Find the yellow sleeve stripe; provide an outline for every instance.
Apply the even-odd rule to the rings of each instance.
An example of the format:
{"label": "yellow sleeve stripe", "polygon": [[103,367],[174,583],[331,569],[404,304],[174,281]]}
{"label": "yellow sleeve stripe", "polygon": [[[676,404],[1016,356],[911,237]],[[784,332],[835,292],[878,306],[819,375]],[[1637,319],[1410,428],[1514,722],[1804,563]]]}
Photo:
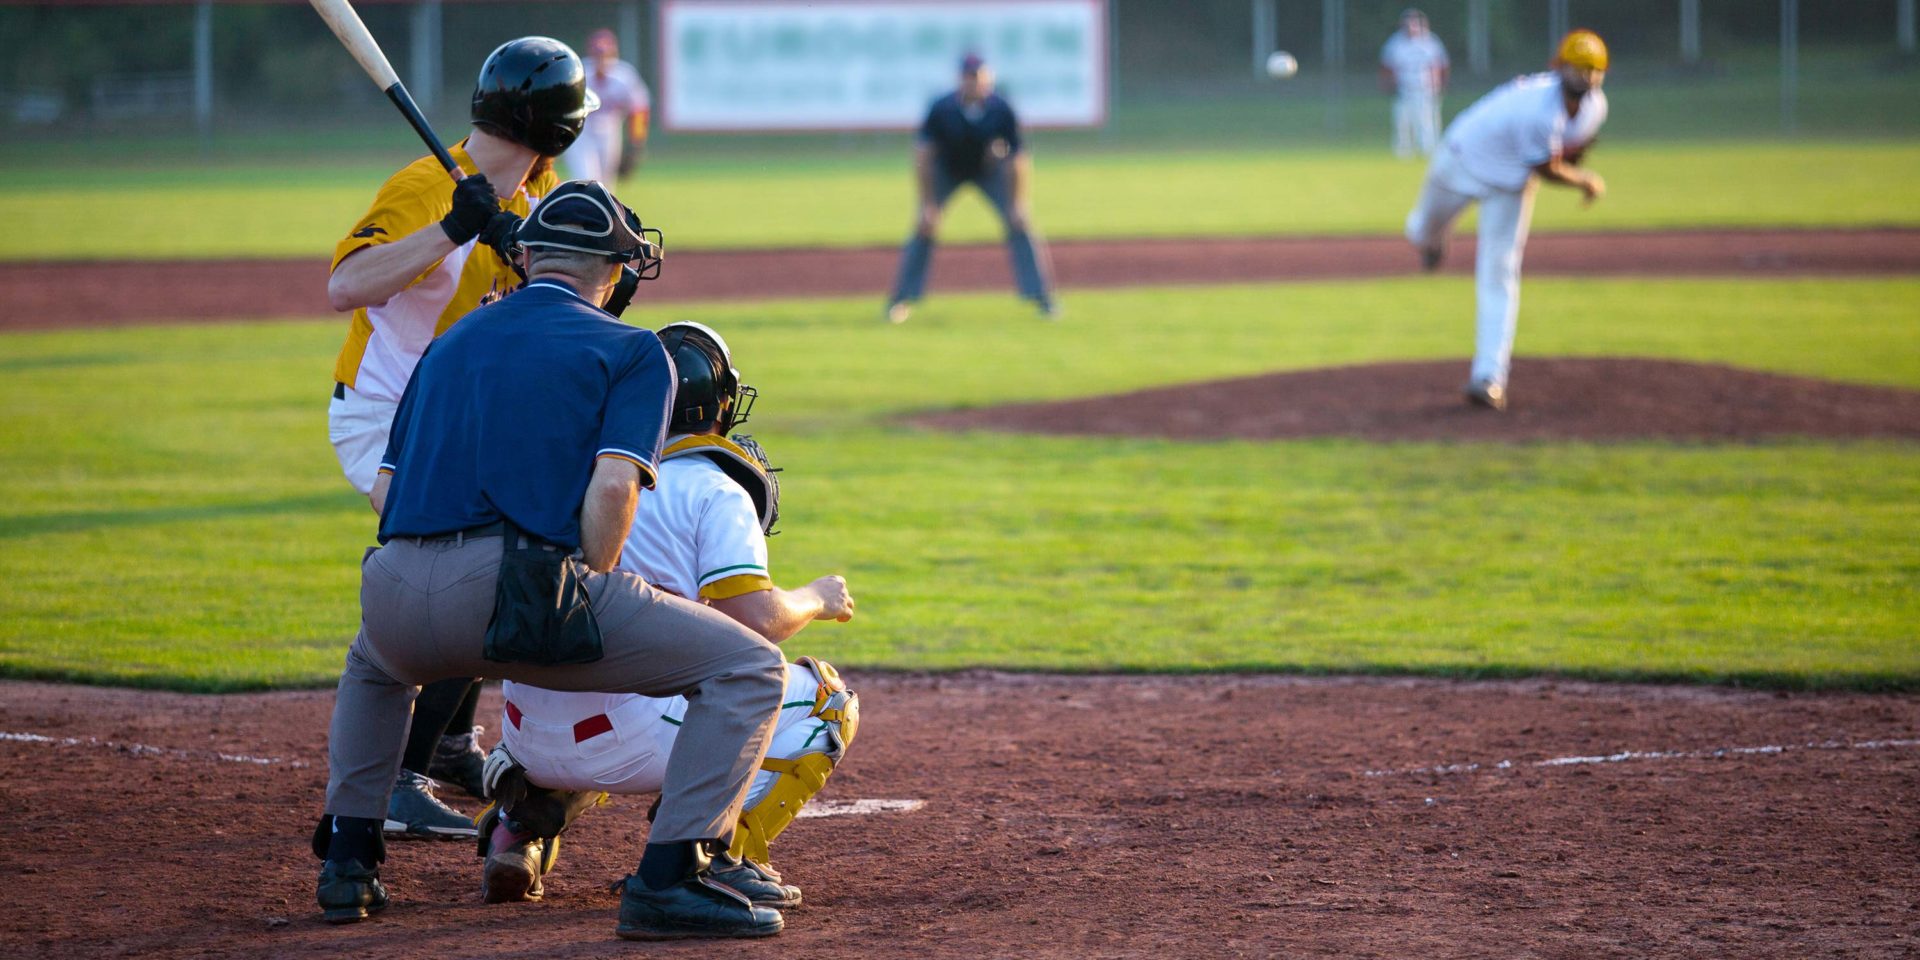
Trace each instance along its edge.
{"label": "yellow sleeve stripe", "polygon": [[728,599],[770,589],[774,586],[770,578],[762,574],[744,574],[717,580],[700,588],[700,597],[710,600]]}
{"label": "yellow sleeve stripe", "polygon": [[596,459],[610,458],[622,460],[633,464],[638,468],[640,475],[640,485],[648,490],[655,489],[657,478],[654,468],[631,455],[621,452],[603,452],[597,455]]}

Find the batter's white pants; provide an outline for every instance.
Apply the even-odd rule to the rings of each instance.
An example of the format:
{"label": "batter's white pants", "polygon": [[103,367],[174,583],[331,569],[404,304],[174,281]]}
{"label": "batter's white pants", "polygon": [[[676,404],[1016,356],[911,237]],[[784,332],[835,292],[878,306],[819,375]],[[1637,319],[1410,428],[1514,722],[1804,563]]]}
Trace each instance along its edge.
{"label": "batter's white pants", "polygon": [[1439,138],[1440,124],[1440,96],[1432,93],[1401,93],[1396,98],[1392,107],[1395,132],[1393,146],[1396,155],[1405,158],[1413,156],[1416,148],[1420,154],[1429,155],[1433,153]]}
{"label": "batter's white pants", "polygon": [[[502,719],[502,742],[526,770],[527,778],[537,786],[555,790],[598,791],[622,795],[658,793],[664,781],[668,757],[680,732],[677,722],[686,709],[685,699],[631,696],[605,715],[613,730],[576,742],[575,725],[598,708],[560,716],[537,716],[520,710],[517,725],[511,713]],[[818,678],[809,670],[789,663],[781,709],[766,757],[793,760],[807,752],[826,749],[824,722],[810,716],[819,687]],[[760,769],[749,788],[744,808],[751,809],[777,781],[777,773]],[[604,704],[605,696],[595,694],[582,697],[583,703]]]}
{"label": "batter's white pants", "polygon": [[351,387],[343,387],[340,395],[330,400],[328,415],[330,440],[344,474],[352,486],[363,495],[370,495],[388,441],[392,420],[398,405],[396,401],[380,400],[357,393]]}
{"label": "batter's white pants", "polygon": [[1419,197],[1406,221],[1406,237],[1419,249],[1443,245],[1453,223],[1469,204],[1479,203],[1478,246],[1476,262],[1476,337],[1471,379],[1506,384],[1520,303],[1519,288],[1523,254],[1529,231],[1536,181],[1532,179],[1519,191],[1498,190],[1476,181],[1460,169],[1450,148],[1443,144],[1433,159]]}
{"label": "batter's white pants", "polygon": [[559,160],[568,179],[599,181],[612,188],[615,182],[624,142],[616,138],[607,138],[596,134],[585,128]]}

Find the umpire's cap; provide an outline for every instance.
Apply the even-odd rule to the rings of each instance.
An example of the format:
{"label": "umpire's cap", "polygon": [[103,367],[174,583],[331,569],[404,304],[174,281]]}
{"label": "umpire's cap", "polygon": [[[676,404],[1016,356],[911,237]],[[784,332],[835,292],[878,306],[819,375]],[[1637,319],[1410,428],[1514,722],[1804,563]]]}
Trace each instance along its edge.
{"label": "umpire's cap", "polygon": [[554,157],[565,151],[580,134],[587,115],[600,106],[597,98],[587,87],[584,66],[575,52],[565,44],[552,38],[533,36],[510,41],[497,48],[483,63],[472,99],[471,118],[473,125],[532,149],[545,156]]}
{"label": "umpire's cap", "polygon": [[567,181],[542,200],[520,226],[515,238],[519,246],[532,250],[553,249],[598,255],[615,263],[637,263],[642,275],[659,264],[660,234],[643,226],[635,213],[620,202],[599,181]]}

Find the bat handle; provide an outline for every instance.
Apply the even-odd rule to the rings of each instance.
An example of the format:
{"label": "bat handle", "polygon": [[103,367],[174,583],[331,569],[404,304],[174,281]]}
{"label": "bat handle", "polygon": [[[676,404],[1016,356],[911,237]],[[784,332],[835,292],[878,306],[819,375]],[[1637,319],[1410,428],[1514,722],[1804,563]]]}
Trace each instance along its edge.
{"label": "bat handle", "polygon": [[461,180],[464,176],[457,163],[432,129],[402,82],[397,81],[385,89],[386,94],[435,157],[455,181]]}

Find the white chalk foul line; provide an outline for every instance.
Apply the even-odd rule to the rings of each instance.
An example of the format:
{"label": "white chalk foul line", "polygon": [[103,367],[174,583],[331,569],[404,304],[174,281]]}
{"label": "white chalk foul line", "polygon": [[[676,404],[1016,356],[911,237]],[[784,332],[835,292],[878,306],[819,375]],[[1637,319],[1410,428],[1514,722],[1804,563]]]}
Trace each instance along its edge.
{"label": "white chalk foul line", "polygon": [[59,738],[30,733],[0,731],[0,741],[35,743],[64,747],[85,746],[106,748],[134,756],[155,756],[182,759],[197,759],[265,766],[285,766],[293,768],[303,768],[308,765],[303,761],[288,761],[275,757],[260,757],[211,751],[199,751],[106,740],[93,737],[76,738],[70,737]]}
{"label": "white chalk foul line", "polygon": [[849,815],[868,815],[892,812],[909,812],[919,810],[925,806],[925,801],[917,799],[856,799],[852,800],[829,800],[816,802],[803,807],[797,815],[798,818],[810,818]]}
{"label": "white chalk foul line", "polygon": [[1793,745],[1768,745],[1691,750],[1622,751],[1606,755],[1564,756],[1532,761],[1503,760],[1493,763],[1459,763],[1424,767],[1363,771],[1366,777],[1467,774],[1491,770],[1506,770],[1518,768],[1548,768],[1644,761],[1695,759],[1714,759],[1743,756],[1780,754],[1792,751],[1841,750],[1881,750],[1920,747],[1920,738],[1895,738],[1858,741],[1827,740]]}

